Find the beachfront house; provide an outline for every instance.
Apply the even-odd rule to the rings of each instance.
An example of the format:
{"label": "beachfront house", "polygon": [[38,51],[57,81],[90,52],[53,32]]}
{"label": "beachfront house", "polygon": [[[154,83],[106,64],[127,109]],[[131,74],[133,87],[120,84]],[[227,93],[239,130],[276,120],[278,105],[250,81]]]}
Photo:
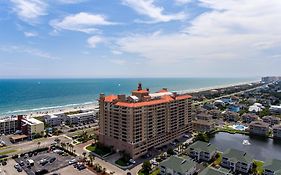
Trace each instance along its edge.
{"label": "beachfront house", "polygon": [[197,161],[205,161],[209,162],[215,155],[217,151],[217,148],[213,144],[201,141],[197,141],[188,147],[189,151],[189,156],[193,158]]}
{"label": "beachfront house", "polygon": [[272,116],[265,116],[262,118],[263,122],[265,122],[273,126],[274,125],[276,125],[280,123],[280,118]]}
{"label": "beachfront house", "polygon": [[245,152],[235,149],[230,148],[223,153],[222,158],[221,166],[222,166],[229,169],[234,172],[248,173],[252,167],[253,158],[248,154]]}
{"label": "beachfront house", "polygon": [[263,174],[264,175],[280,175],[281,173],[281,160],[273,159],[273,160],[266,162],[265,163],[263,166],[264,171]]}
{"label": "beachfront house", "polygon": [[223,113],[223,117],[225,121],[230,122],[237,122],[239,119],[239,114],[235,112],[227,111]]}
{"label": "beachfront house", "polygon": [[210,132],[214,130],[215,128],[215,126],[213,122],[212,121],[202,120],[196,120],[192,122],[193,130],[193,131],[198,132]]}
{"label": "beachfront house", "polygon": [[264,136],[268,136],[269,132],[269,124],[262,121],[255,121],[251,122],[249,126],[249,130],[250,134]]}
{"label": "beachfront house", "polygon": [[254,121],[256,121],[260,118],[255,114],[250,113],[246,113],[241,116],[242,121],[246,123],[250,123]]}
{"label": "beachfront house", "polygon": [[187,157],[187,158],[175,156],[171,156],[159,164],[160,172],[161,175],[193,175],[196,171],[196,162]]}
{"label": "beachfront house", "polygon": [[281,125],[274,125],[276,126],[273,126],[272,130],[273,128],[273,138],[277,139],[281,139]]}

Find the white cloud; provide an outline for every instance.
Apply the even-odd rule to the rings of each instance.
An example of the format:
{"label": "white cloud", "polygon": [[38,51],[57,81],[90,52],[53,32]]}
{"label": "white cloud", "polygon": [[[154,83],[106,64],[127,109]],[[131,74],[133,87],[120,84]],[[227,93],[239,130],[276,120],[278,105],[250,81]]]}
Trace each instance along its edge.
{"label": "white cloud", "polygon": [[186,18],[186,16],[183,12],[172,14],[164,14],[164,9],[163,7],[159,7],[154,4],[155,2],[155,0],[122,0],[123,4],[128,6],[134,9],[137,13],[150,17],[152,20],[153,21],[149,21],[135,20],[138,22],[154,23],[157,22],[167,22],[175,20],[182,20]]}
{"label": "white cloud", "polygon": [[97,26],[112,25],[116,24],[107,20],[104,16],[97,14],[93,14],[84,12],[80,12],[80,13],[72,15],[67,16],[64,18],[60,20],[52,20],[49,24],[57,30],[63,30],[61,29],[68,30],[77,31],[86,33],[90,33],[98,31]]}
{"label": "white cloud", "polygon": [[144,35],[134,35],[122,38],[118,41],[119,49],[124,52],[133,53],[137,54],[147,59],[152,62],[156,62],[156,65],[176,62],[177,63],[187,63],[187,61],[200,61],[203,66],[207,60],[218,61],[218,66],[220,61],[231,60],[242,60],[250,64],[262,62],[266,63],[266,60],[271,58],[272,56],[281,54],[281,1],[277,0],[273,1],[263,0],[230,0],[226,1],[216,0],[199,0],[201,5],[210,9],[210,10],[195,18],[191,21],[191,25],[187,27],[182,31],[175,33],[165,34],[161,33],[156,36],[152,34]]}
{"label": "white cloud", "polygon": [[38,33],[34,32],[24,32],[24,35],[27,37],[34,37],[38,36]]}
{"label": "white cloud", "polygon": [[97,44],[105,42],[105,39],[99,36],[93,36],[89,38],[88,39],[87,41],[88,43],[91,48],[95,48],[97,45]]}
{"label": "white cloud", "polygon": [[47,59],[53,59],[51,60],[57,59],[61,59],[58,57],[54,56],[47,52],[37,49],[24,46],[12,45],[10,46],[0,46],[0,50],[4,52],[14,53],[15,52],[28,54],[33,56]]}
{"label": "white cloud", "polygon": [[14,6],[13,7],[13,11],[17,14],[20,19],[28,23],[32,23],[31,24],[38,22],[38,19],[39,17],[47,14],[47,5],[44,1],[40,0],[11,0]]}
{"label": "white cloud", "polygon": [[191,0],[175,0],[176,3],[180,5],[187,4],[193,1]]}
{"label": "white cloud", "polygon": [[121,59],[111,59],[110,62],[111,62],[118,65],[125,65],[127,62],[125,60]]}
{"label": "white cloud", "polygon": [[88,0],[56,0],[60,3],[65,4],[74,4],[81,3],[86,1]]}
{"label": "white cloud", "polygon": [[118,50],[112,50],[111,52],[116,55],[120,55],[124,53]]}

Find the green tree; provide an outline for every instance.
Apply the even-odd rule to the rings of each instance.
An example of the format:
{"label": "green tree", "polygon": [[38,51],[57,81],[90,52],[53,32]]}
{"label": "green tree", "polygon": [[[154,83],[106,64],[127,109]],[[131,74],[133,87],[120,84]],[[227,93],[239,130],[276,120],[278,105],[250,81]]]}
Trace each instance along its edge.
{"label": "green tree", "polygon": [[170,148],[167,150],[167,154],[172,155],[174,154],[174,152],[172,148]]}
{"label": "green tree", "polygon": [[150,172],[152,168],[151,169],[151,165],[150,161],[146,160],[145,160],[142,165],[142,170],[143,174],[148,175],[149,175],[149,171]]}

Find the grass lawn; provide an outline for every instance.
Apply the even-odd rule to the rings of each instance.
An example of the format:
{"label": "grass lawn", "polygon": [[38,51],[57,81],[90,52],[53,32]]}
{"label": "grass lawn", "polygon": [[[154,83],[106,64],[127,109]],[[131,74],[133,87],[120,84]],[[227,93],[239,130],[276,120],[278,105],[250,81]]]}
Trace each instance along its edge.
{"label": "grass lawn", "polygon": [[96,145],[90,145],[86,147],[86,149],[97,154],[101,156],[103,156],[111,152],[110,148],[106,147],[99,147],[95,144]]}
{"label": "grass lawn", "polygon": [[220,165],[220,164],[222,160],[222,153],[218,153],[218,155],[217,153],[218,157],[214,162],[215,165]]}
{"label": "grass lawn", "polygon": [[[158,167],[156,170],[149,174],[150,175],[156,175],[160,174],[160,169]],[[139,170],[138,175],[146,175],[141,171],[140,172]]]}
{"label": "grass lawn", "polygon": [[263,166],[264,162],[256,160],[253,162],[257,167],[256,170],[258,174],[258,175],[262,175],[263,173]]}
{"label": "grass lawn", "polygon": [[4,155],[16,152],[18,150],[9,150],[1,152],[0,151],[0,155]]}

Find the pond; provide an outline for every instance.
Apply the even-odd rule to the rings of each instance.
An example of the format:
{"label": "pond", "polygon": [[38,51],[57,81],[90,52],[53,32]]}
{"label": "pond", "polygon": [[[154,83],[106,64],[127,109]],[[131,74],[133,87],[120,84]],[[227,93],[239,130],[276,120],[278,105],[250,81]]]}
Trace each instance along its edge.
{"label": "pond", "polygon": [[[239,134],[231,134],[222,132],[218,132],[214,137],[210,139],[210,143],[211,143],[217,146],[218,150],[223,152],[229,148],[232,148],[244,151],[252,155],[254,159],[260,160],[264,161],[272,159],[281,159],[281,143],[277,142],[272,139],[267,139]],[[243,140],[245,143],[245,140],[248,140],[250,144],[243,144]]]}

